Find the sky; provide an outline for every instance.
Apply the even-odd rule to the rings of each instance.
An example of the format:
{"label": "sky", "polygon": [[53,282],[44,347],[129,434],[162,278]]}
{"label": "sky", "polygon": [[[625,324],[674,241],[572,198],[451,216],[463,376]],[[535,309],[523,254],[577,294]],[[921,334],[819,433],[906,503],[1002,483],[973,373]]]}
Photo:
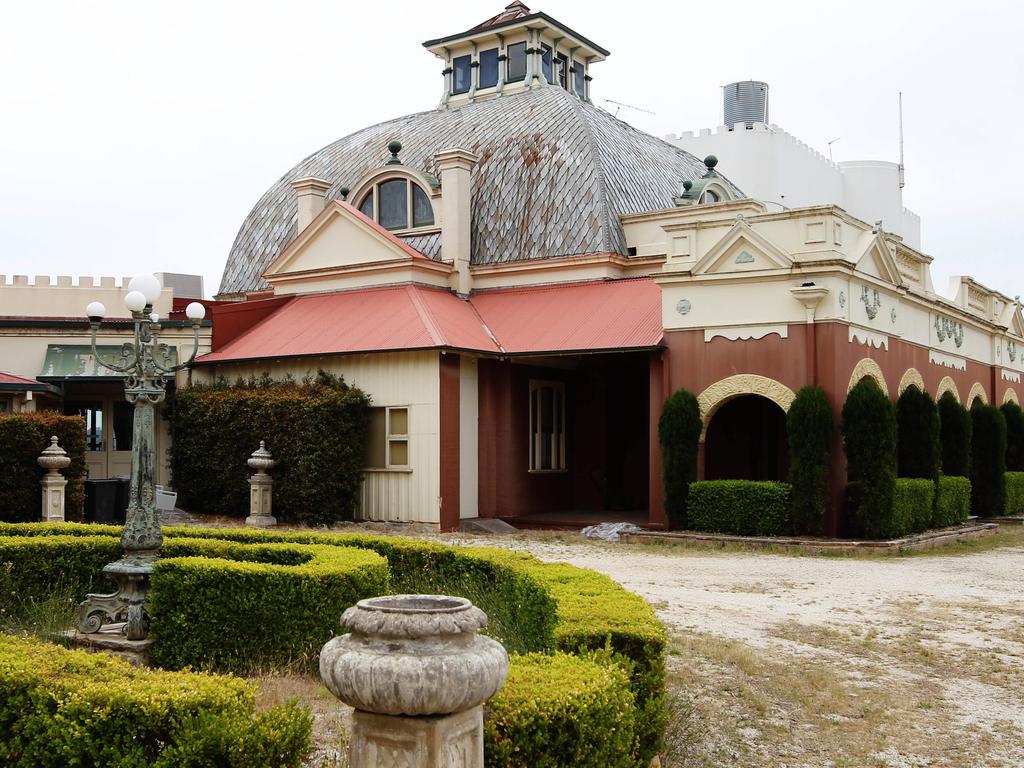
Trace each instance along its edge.
{"label": "sky", "polygon": [[[123,276],[146,271],[202,274],[208,296],[216,292],[228,252],[243,219],[265,190],[299,160],[344,135],[382,120],[438,106],[442,64],[422,48],[422,41],[462,31],[497,13],[507,1],[362,3],[314,0],[95,0],[0,1],[0,274]],[[610,99],[652,112],[622,109],[618,116],[657,136],[719,125],[722,84],[756,78],[770,83],[770,120],[825,154],[831,139],[834,160],[898,159],[897,91],[903,91],[906,180],[904,204],[922,216],[922,249],[934,257],[933,280],[941,293],[950,275],[966,273],[1009,296],[1024,294],[1024,261],[1015,254],[1010,228],[1019,217],[1024,168],[1023,4],[996,1],[745,2],[733,0],[601,4],[576,0],[529,3],[611,51],[610,58],[592,69],[594,104]]]}

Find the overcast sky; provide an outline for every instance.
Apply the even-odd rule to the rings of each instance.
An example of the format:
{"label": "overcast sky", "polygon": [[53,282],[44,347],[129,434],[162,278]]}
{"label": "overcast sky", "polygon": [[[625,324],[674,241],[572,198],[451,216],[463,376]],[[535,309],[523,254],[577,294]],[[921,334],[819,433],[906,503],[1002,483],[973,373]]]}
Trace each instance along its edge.
{"label": "overcast sky", "polygon": [[[437,106],[443,66],[420,46],[423,40],[461,31],[496,13],[507,2],[365,2],[304,0],[65,2],[0,2],[0,274],[130,275],[141,270],[201,273],[212,295],[239,225],[262,193],[296,162],[329,142],[372,123]],[[897,90],[904,93],[907,182],[904,204],[922,215],[923,249],[935,257],[932,274],[941,293],[949,275],[966,272],[1011,296],[1024,292],[1024,260],[1014,251],[1024,159],[1021,33],[1024,13],[1014,2],[910,2],[902,0],[847,2],[632,2],[603,4],[575,0],[530,3],[613,52],[608,61],[594,67],[593,100],[613,99],[657,113],[622,110],[620,117],[657,136],[719,124],[721,85],[737,79],[765,79],[771,86],[771,120],[823,152],[832,138],[835,160],[898,159]]]}

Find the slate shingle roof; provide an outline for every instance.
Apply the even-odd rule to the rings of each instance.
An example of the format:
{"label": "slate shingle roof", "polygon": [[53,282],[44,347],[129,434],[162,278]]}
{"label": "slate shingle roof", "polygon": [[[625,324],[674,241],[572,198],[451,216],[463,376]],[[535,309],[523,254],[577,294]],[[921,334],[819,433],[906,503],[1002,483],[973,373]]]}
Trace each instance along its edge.
{"label": "slate shingle roof", "polygon": [[[473,170],[472,217],[472,264],[484,264],[602,252],[627,252],[619,215],[670,207],[683,179],[698,179],[706,170],[699,159],[624,122],[554,85],[461,106],[408,115],[360,130],[321,149],[292,168],[265,193],[242,224],[230,252],[220,286],[220,294],[266,289],[261,273],[297,234],[297,207],[291,181],[304,176],[316,176],[332,182],[327,199],[338,197],[341,186],[352,187],[368,172],[382,165],[389,156],[385,145],[394,138],[402,142],[401,160],[408,168],[440,177],[432,158],[439,150],[455,146],[473,150],[481,159]],[[409,237],[409,243],[434,259],[440,258],[439,236]]]}

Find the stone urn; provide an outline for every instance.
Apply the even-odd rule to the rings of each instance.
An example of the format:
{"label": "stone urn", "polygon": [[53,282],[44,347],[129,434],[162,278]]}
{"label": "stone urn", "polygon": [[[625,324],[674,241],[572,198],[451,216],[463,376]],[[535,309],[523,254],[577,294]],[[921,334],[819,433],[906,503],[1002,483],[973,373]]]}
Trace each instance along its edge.
{"label": "stone urn", "polygon": [[465,598],[436,595],[397,595],[362,600],[343,614],[341,622],[352,633],[330,640],[322,649],[319,662],[321,677],[332,693],[345,703],[365,712],[397,716],[432,716],[458,713],[478,707],[500,689],[508,673],[509,659],[504,647],[492,639],[476,633],[487,625],[487,615]]}
{"label": "stone urn", "polygon": [[49,475],[57,475],[59,471],[67,468],[71,463],[71,459],[63,448],[58,445],[58,437],[53,435],[50,439],[50,444],[37,459],[39,466],[48,471]]}

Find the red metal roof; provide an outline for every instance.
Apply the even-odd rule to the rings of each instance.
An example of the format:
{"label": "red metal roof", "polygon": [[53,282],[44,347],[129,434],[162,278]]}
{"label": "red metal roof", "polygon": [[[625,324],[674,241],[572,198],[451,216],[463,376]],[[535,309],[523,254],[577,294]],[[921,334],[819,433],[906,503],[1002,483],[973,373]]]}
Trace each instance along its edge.
{"label": "red metal roof", "polygon": [[39,386],[42,384],[36,380],[26,378],[3,372],[0,372],[0,384],[29,385]]}
{"label": "red metal roof", "polygon": [[530,354],[654,348],[662,342],[661,291],[651,279],[630,279],[613,281],[496,290],[475,294],[467,301],[446,290],[410,285],[301,296],[297,296],[243,333],[197,361],[203,363],[285,357],[415,349],[448,348],[495,354]]}

